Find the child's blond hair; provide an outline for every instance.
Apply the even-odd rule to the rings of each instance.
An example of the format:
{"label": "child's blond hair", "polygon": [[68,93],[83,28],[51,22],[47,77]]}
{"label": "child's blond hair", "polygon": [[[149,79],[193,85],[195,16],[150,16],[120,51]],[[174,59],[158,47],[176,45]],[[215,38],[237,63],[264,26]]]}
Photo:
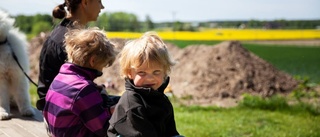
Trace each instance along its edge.
{"label": "child's blond hair", "polygon": [[68,31],[65,35],[65,43],[66,51],[68,55],[68,61],[77,65],[82,66],[89,66],[89,59],[93,56],[95,56],[95,63],[97,64],[101,64],[105,66],[111,66],[115,60],[117,52],[114,50],[115,46],[111,43],[109,41],[105,35],[105,32],[95,27],[94,28],[78,29],[73,29]]}
{"label": "child's blond hair", "polygon": [[161,38],[154,32],[146,32],[143,36],[138,39],[130,41],[125,45],[120,54],[120,74],[123,78],[128,77],[131,68],[137,68],[142,65],[142,64],[147,63],[148,67],[150,65],[158,65],[162,66],[164,70],[166,75],[170,74],[171,68],[175,63],[171,58],[168,52],[167,47]]}

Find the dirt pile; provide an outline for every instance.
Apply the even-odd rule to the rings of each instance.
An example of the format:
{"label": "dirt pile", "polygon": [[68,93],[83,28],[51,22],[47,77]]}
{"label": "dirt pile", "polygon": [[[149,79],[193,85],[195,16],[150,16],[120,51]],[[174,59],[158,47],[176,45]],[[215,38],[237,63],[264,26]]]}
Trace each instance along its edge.
{"label": "dirt pile", "polygon": [[[242,93],[246,93],[255,94],[263,96],[269,96],[278,93],[283,93],[290,92],[298,83],[289,75],[276,69],[272,65],[253,54],[241,46],[240,42],[224,42],[215,46],[206,46],[202,45],[188,46],[187,48],[181,49],[171,44],[167,44],[169,51],[177,61],[177,64],[175,65],[171,74],[170,73],[171,79],[170,85],[174,95],[180,98],[186,104],[208,105],[231,106],[222,101],[230,99],[237,100]],[[116,94],[124,91],[124,80],[119,77],[119,63],[117,59],[112,66],[103,70],[103,76],[96,79],[95,82],[99,84],[113,84],[113,88],[108,89],[114,94]],[[48,34],[43,34],[35,38],[30,41],[30,57],[31,71],[30,75],[36,83],[38,80],[38,70],[39,56],[42,45]],[[119,51],[121,50],[127,40],[121,39],[111,39],[110,41],[116,44]]]}
{"label": "dirt pile", "polygon": [[186,48],[174,55],[176,59],[179,63],[175,66],[172,75],[171,73],[173,91],[176,96],[185,100],[189,104],[216,104],[219,99],[230,98],[237,99],[244,93],[248,93],[263,96],[270,96],[276,93],[284,93],[289,92],[297,85],[297,81],[293,79],[290,75],[278,70],[270,64],[242,47],[239,42],[224,42],[214,46],[203,46],[205,45],[190,46]]}

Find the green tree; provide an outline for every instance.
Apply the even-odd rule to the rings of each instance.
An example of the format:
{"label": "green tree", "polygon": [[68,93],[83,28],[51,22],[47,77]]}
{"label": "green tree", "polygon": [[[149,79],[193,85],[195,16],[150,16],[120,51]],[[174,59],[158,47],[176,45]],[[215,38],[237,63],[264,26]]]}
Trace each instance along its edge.
{"label": "green tree", "polygon": [[15,17],[15,24],[22,32],[27,33],[31,33],[32,29],[32,18],[31,18],[28,16],[23,15],[19,15]]}
{"label": "green tree", "polygon": [[[19,15],[15,17],[15,25],[20,28],[21,31],[27,34],[34,34],[38,32],[47,31],[51,30],[54,23],[51,16],[47,14],[37,14],[33,16],[31,16]],[[32,28],[34,27],[38,27],[36,28]],[[40,27],[37,26],[42,26]]]}
{"label": "green tree", "polygon": [[251,28],[261,28],[262,26],[261,22],[257,20],[250,20],[247,24],[248,27]]}
{"label": "green tree", "polygon": [[115,12],[110,14],[109,23],[110,27],[109,28],[110,31],[139,31],[140,29],[140,25],[137,16],[133,14],[122,12]]}
{"label": "green tree", "polygon": [[179,21],[175,21],[177,22],[174,22],[173,27],[173,31],[182,31],[183,29],[183,23]]}
{"label": "green tree", "polygon": [[42,22],[46,22],[51,25],[53,25],[53,21],[51,16],[47,14],[37,14],[34,16],[30,16],[31,19],[32,17],[32,23]]}
{"label": "green tree", "polygon": [[149,15],[147,15],[146,18],[144,25],[145,23],[145,31],[151,30],[154,29],[154,24],[151,19]]}
{"label": "green tree", "polygon": [[96,26],[102,29],[106,30],[110,30],[110,26],[109,22],[110,14],[106,12],[102,14],[101,14],[95,24],[96,24]]}
{"label": "green tree", "polygon": [[52,27],[53,26],[49,23],[44,21],[39,21],[41,22],[37,22],[33,24],[32,29],[32,33],[30,34],[35,35],[37,35],[42,32],[47,32],[51,31]]}

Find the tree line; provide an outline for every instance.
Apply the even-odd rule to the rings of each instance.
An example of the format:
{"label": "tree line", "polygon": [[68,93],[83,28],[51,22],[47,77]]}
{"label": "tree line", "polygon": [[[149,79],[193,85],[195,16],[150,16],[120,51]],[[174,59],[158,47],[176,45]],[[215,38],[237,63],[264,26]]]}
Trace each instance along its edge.
{"label": "tree line", "polygon": [[[149,30],[155,30],[159,31],[163,30],[182,31],[198,31],[204,28],[238,28],[243,29],[247,28],[264,29],[320,29],[320,20],[284,20],[262,21],[257,20],[241,21],[215,21],[193,22],[183,22],[179,21],[163,22],[154,23],[151,18],[147,15],[144,20],[139,20],[135,14],[123,12],[106,12],[101,14],[96,22],[89,23],[89,26],[96,26],[105,30],[106,31],[120,31],[139,32],[143,32]],[[14,17],[16,20],[16,26],[20,28],[20,30],[29,35],[35,36],[41,32],[47,32],[52,30],[54,26],[60,22],[61,20],[53,19],[51,15],[47,14],[37,14],[28,16],[24,15],[18,15]]]}

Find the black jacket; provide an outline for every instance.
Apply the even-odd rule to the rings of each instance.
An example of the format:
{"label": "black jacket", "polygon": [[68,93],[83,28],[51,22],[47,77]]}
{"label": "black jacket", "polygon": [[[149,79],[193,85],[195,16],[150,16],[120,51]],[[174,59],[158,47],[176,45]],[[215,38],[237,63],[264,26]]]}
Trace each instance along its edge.
{"label": "black jacket", "polygon": [[110,125],[108,131],[108,137],[114,137],[120,134],[121,136],[140,137],[169,137],[174,136],[179,134],[176,129],[173,107],[171,103],[164,93],[163,91],[167,86],[169,82],[169,77],[166,81],[157,91],[147,88],[136,87],[132,84],[133,82],[127,79],[125,85],[126,91],[121,97],[110,120]]}
{"label": "black jacket", "polygon": [[36,105],[39,110],[43,110],[43,108],[45,104],[45,97],[50,85],[55,77],[59,72],[60,68],[67,58],[67,53],[65,52],[64,41],[64,36],[68,29],[72,24],[72,21],[65,19],[59,24],[59,25],[55,27],[51,34],[44,43],[40,53],[39,68],[39,78],[38,84],[37,91],[39,98]]}

